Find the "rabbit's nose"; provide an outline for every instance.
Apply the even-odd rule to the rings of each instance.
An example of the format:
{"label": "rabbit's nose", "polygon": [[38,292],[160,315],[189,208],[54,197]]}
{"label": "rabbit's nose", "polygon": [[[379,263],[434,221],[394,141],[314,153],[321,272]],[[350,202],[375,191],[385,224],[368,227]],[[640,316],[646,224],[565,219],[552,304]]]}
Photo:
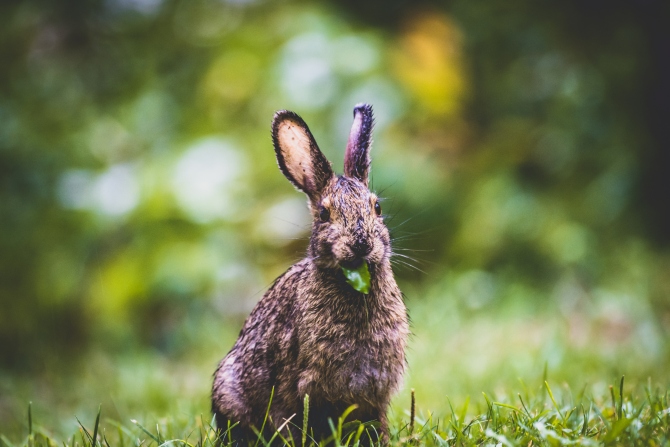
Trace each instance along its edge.
{"label": "rabbit's nose", "polygon": [[366,238],[357,238],[351,248],[355,256],[359,258],[366,256],[370,253],[372,249],[370,244]]}

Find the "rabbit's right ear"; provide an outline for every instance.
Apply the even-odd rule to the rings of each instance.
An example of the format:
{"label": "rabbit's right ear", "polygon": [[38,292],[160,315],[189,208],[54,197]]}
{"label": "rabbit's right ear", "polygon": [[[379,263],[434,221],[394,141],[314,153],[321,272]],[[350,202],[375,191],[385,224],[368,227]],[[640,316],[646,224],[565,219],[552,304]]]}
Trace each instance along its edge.
{"label": "rabbit's right ear", "polygon": [[301,117],[290,111],[282,110],[275,113],[272,128],[272,137],[278,164],[283,173],[296,187],[304,192],[312,199],[316,199],[334,175],[330,164],[318,147],[308,127]]}

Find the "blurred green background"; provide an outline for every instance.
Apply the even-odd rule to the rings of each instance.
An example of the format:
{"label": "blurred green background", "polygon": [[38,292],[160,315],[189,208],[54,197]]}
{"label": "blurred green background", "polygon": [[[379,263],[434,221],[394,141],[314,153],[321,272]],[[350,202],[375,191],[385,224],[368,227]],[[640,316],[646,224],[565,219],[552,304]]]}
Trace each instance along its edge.
{"label": "blurred green background", "polygon": [[75,416],[92,418],[100,402],[105,416],[126,422],[131,418],[209,414],[208,396],[214,367],[230,348],[243,321],[269,284],[304,253],[310,225],[304,199],[277,170],[268,129],[275,109],[292,109],[307,121],[321,147],[340,173],[354,103],[371,102],[377,115],[372,171],[373,187],[386,199],[383,205],[396,245],[414,259],[398,258],[395,271],[414,321],[406,386],[393,405],[398,418],[408,406],[409,387],[416,387],[419,409],[445,414],[448,400],[509,391],[509,387],[540,378],[545,364],[554,380],[580,388],[590,384],[596,391],[623,374],[633,382],[670,383],[670,203],[668,9],[667,2],[543,1],[411,1],[116,0],[4,1],[0,5],[0,431],[14,439],[27,431],[26,404],[32,400],[34,421],[59,436],[76,430]]}

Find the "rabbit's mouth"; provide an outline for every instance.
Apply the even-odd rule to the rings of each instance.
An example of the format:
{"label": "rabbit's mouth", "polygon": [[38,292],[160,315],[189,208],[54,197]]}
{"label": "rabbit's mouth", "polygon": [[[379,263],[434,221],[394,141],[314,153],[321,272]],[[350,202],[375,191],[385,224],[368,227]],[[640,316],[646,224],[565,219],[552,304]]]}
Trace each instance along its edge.
{"label": "rabbit's mouth", "polygon": [[355,270],[361,267],[363,263],[366,261],[362,258],[353,258],[355,259],[348,260],[344,260],[340,262],[340,266],[347,269],[351,270]]}
{"label": "rabbit's mouth", "polygon": [[370,290],[370,273],[368,263],[363,261],[360,257],[356,259],[340,264],[340,267],[347,283],[355,289],[356,291],[361,292],[367,295]]}

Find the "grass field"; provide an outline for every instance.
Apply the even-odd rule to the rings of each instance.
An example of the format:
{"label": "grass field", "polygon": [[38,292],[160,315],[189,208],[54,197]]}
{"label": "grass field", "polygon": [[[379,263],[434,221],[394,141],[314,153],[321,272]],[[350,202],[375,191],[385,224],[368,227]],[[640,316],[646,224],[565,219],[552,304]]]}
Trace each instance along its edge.
{"label": "grass field", "polygon": [[[670,413],[667,346],[664,337],[650,329],[649,314],[613,297],[579,312],[549,304],[543,309],[512,302],[465,305],[456,299],[440,300],[442,285],[424,293],[424,300],[407,300],[413,323],[413,334],[408,351],[408,368],[405,388],[396,396],[390,410],[392,444],[433,445],[670,445]],[[121,445],[211,445],[214,439],[208,398],[214,366],[232,345],[241,321],[223,325],[214,317],[203,314],[194,321],[186,321],[173,336],[179,342],[169,353],[153,350],[96,351],[67,366],[46,364],[39,376],[0,375],[0,431],[2,443],[8,446],[43,445]],[[416,410],[412,429],[410,390],[415,389]]]}
{"label": "grass field", "polygon": [[[518,386],[516,396],[499,396],[503,401],[495,400],[484,393],[475,405],[469,398],[459,404],[449,402],[449,412],[444,418],[421,412],[415,415],[410,406],[402,417],[396,417],[391,429],[391,445],[493,445],[516,446],[547,445],[668,445],[670,441],[670,406],[667,392],[647,386],[627,394],[623,376],[617,387],[609,387],[610,396],[589,397],[585,389],[574,395],[565,387],[558,396],[547,380],[539,387]],[[32,419],[32,408],[27,406],[27,437],[17,442],[12,442],[3,435],[0,439],[7,446],[61,445],[68,446],[100,446],[123,445],[164,446],[170,445],[199,446],[216,445],[216,433],[207,416],[149,418],[145,421],[120,422],[102,417],[100,408],[93,422],[92,413],[83,421],[78,419],[79,429],[66,439],[57,439]],[[347,444],[356,445],[361,431],[354,429],[348,436],[343,434],[356,423],[343,424],[341,420],[333,422],[335,445]],[[288,445],[312,445],[310,438],[306,433],[301,440],[285,440]],[[259,439],[257,445],[268,445],[272,440]]]}

